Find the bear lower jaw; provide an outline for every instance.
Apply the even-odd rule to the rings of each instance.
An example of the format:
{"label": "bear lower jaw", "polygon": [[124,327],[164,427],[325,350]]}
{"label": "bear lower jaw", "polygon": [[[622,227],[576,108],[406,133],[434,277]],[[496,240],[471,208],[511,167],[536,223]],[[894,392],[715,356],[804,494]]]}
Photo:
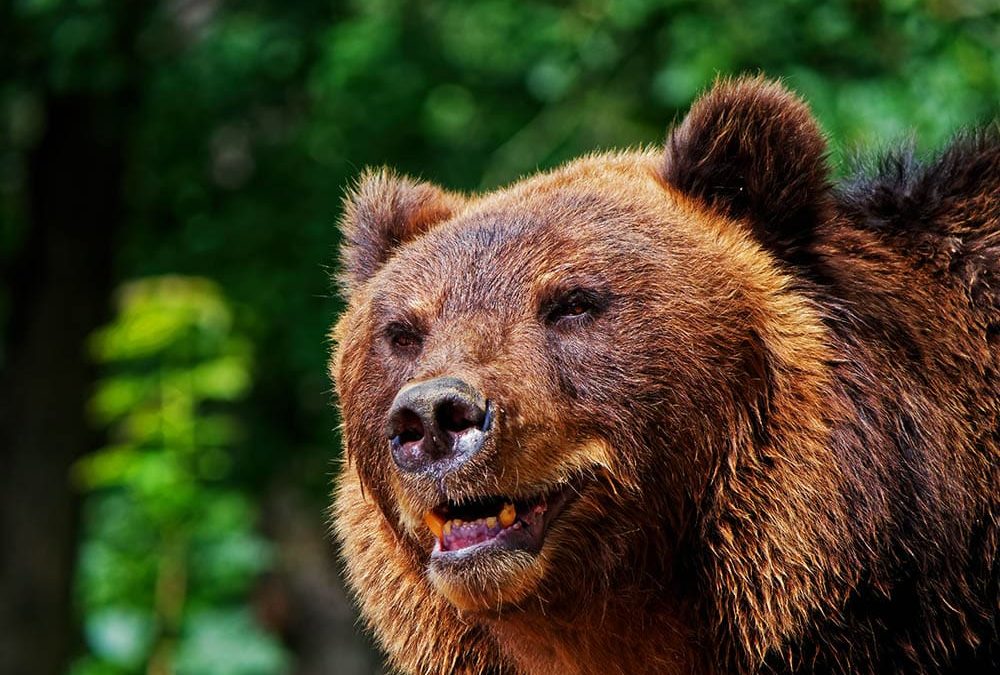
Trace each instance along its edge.
{"label": "bear lower jaw", "polygon": [[512,550],[493,546],[489,552],[483,547],[477,547],[475,551],[444,557],[432,557],[427,568],[428,578],[434,588],[458,610],[471,612],[496,610],[522,601],[537,587],[544,575],[544,569],[537,555],[521,550]]}
{"label": "bear lower jaw", "polygon": [[[506,527],[481,519],[451,527],[451,536],[435,537],[435,544],[429,558],[427,571],[429,580],[439,592],[460,610],[492,610],[521,601],[538,585],[544,575],[546,556],[542,555],[547,533],[551,525],[583,491],[582,481],[578,479],[563,484],[533,500],[518,501],[516,521]],[[493,501],[504,502],[503,497]],[[437,512],[446,511],[442,506]]]}

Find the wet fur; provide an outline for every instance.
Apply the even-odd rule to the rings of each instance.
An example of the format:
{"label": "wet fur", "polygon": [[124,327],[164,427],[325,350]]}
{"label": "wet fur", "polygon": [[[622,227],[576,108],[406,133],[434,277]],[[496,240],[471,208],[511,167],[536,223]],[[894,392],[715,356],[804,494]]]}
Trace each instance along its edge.
{"label": "wet fur", "polygon": [[[720,82],[696,104],[662,150],[596,155],[487,195],[465,197],[383,172],[368,174],[347,201],[342,283],[350,306],[336,327],[332,371],[340,395],[346,456],[332,513],[348,576],[365,618],[396,667],[412,673],[878,672],[983,672],[999,667],[1000,409],[1000,135],[995,128],[964,137],[926,164],[902,152],[838,186],[829,186],[824,141],[805,105],[781,86],[758,78]],[[451,497],[557,480],[584,466],[593,486],[553,528],[538,565],[520,588],[467,589],[471,597],[447,599],[429,582],[425,566],[432,539],[416,515],[435,499],[429,488],[396,473],[378,430],[392,397],[404,381],[444,373],[461,375],[504,403],[501,441],[445,487]],[[572,335],[549,347],[512,302],[527,293],[542,299],[564,269],[602,268],[625,297],[655,303],[641,312],[624,307],[590,342]],[[379,345],[380,323],[402,308],[432,336],[418,361],[402,362]],[[439,276],[468,250],[483,251],[485,267],[447,281],[462,292],[437,294]],[[404,256],[443,267],[401,268]],[[513,301],[497,305],[484,280]],[[562,232],[556,224],[577,222],[581,231]]]}

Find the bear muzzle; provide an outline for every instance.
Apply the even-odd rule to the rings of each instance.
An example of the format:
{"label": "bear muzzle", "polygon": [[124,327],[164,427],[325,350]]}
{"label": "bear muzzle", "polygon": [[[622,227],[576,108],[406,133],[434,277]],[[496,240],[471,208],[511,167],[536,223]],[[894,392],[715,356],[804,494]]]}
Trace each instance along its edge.
{"label": "bear muzzle", "polygon": [[439,377],[409,385],[400,390],[390,408],[387,420],[386,434],[389,439],[392,458],[398,468],[405,473],[417,473],[439,479],[461,467],[482,449],[493,427],[493,413],[491,404],[481,393],[463,380],[453,377]]}

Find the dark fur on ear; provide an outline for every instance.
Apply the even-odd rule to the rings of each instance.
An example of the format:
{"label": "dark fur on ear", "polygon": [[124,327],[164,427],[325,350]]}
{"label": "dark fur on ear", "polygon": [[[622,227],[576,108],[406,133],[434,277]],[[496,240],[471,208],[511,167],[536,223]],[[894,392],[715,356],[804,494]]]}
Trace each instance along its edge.
{"label": "dark fur on ear", "polygon": [[396,249],[453,216],[464,205],[464,197],[425,182],[419,182],[383,169],[367,170],[359,179],[356,186],[345,198],[340,227],[342,237],[339,282],[344,294],[348,295],[368,280],[391,256]]}
{"label": "dark fur on ear", "polygon": [[732,217],[749,221],[756,237],[781,259],[794,264],[803,263],[807,242],[816,225],[827,218],[832,203],[826,158],[826,142],[816,122],[805,104],[781,84],[759,77],[720,81],[696,102],[683,122],[671,132],[667,140],[663,176],[669,184]]}

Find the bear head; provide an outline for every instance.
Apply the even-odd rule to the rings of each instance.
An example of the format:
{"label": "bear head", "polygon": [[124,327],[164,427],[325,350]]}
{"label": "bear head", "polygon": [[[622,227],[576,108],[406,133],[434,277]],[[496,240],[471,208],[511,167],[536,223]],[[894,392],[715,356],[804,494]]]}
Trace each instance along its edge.
{"label": "bear head", "polygon": [[[735,579],[769,574],[760,557],[726,556],[752,528],[758,550],[768,537],[753,524],[764,507],[775,530],[808,514],[835,512],[836,499],[818,507],[827,477],[781,491],[742,485],[736,471],[799,472],[821,452],[822,421],[795,419],[797,408],[822,408],[825,351],[820,318],[804,298],[787,290],[811,264],[810,237],[828,219],[831,201],[823,137],[805,105],[781,86],[758,78],[719,82],[669,135],[665,148],[592,155],[483,195],[457,194],[383,170],[366,173],[346,200],[340,282],[349,305],[334,331],[335,352],[331,367],[342,412],[346,465],[334,514],[352,586],[396,663],[418,671],[437,658],[455,668],[456,653],[445,659],[431,628],[413,625],[461,616],[461,626],[495,650],[505,615],[582,612],[594,598],[646,598],[701,584],[689,542],[714,536],[717,572]],[[769,608],[767,624],[755,625],[751,604],[767,602],[767,584],[799,585],[808,598],[818,546],[815,539],[790,552],[786,535],[782,553],[802,563],[779,580],[762,579],[752,599],[733,596],[731,605],[746,616],[744,642],[796,624],[799,608]],[[847,535],[819,517],[831,546]],[[802,454],[793,460],[768,449],[793,443]]]}

